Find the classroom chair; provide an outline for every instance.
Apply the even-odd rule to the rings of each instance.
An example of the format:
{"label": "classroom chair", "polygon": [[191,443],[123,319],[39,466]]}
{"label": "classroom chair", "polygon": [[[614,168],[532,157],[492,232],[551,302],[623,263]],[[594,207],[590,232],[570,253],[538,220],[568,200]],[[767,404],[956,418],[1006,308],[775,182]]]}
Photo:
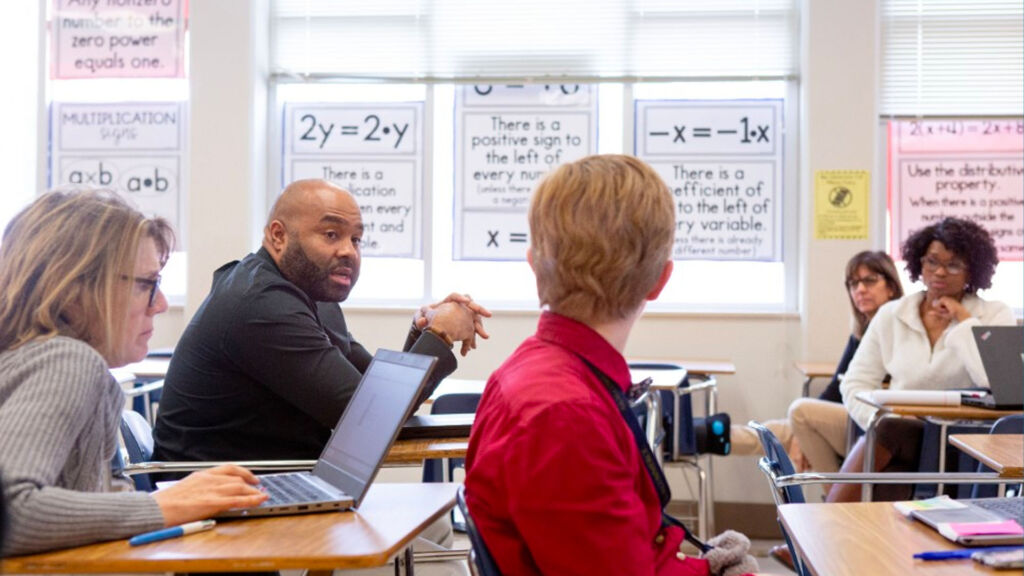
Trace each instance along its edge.
{"label": "classroom chair", "polygon": [[[124,463],[130,463],[151,462],[154,445],[151,428],[144,416],[133,410],[123,410],[120,425],[121,440],[124,450]],[[155,488],[148,474],[138,474],[131,478],[137,490],[149,492]]]}
{"label": "classroom chair", "polygon": [[[1016,414],[1001,418],[994,423],[989,434],[1020,434],[1024,433],[1024,414]],[[971,487],[970,498],[994,497],[998,496],[1001,486],[977,485]],[[992,469],[980,463],[977,466],[977,472],[990,472]],[[1020,492],[1019,486],[1017,490],[1018,496]]]}
{"label": "classroom chair", "polygon": [[[746,424],[757,432],[765,454],[757,464],[768,480],[776,507],[783,504],[806,503],[805,497],[801,486],[805,484],[829,484],[844,483],[867,484],[914,484],[930,482],[940,482],[952,484],[965,484],[974,483],[995,484],[1006,481],[995,473],[924,473],[920,472],[892,473],[881,472],[861,473],[796,473],[795,468],[779,440],[769,429],[753,420]],[[780,527],[798,573],[802,576],[810,575],[780,520]]]}
{"label": "classroom chair", "polygon": [[[431,414],[470,414],[475,413],[482,395],[478,393],[453,393],[442,395],[436,398],[431,405]],[[464,460],[459,458],[447,459],[447,474],[445,476],[444,461],[439,459],[432,459],[424,461],[423,476],[423,482],[441,482],[454,479],[454,470],[464,467]]]}
{"label": "classroom chair", "polygon": [[[924,424],[921,451],[917,471],[930,473],[951,471],[960,472],[974,472],[976,468],[976,461],[949,444],[948,437],[955,434],[987,433],[994,424],[994,420],[972,421],[946,421],[938,419],[925,419]],[[953,497],[966,497],[970,490],[970,486],[960,486],[958,490],[949,491],[939,484],[922,484],[914,486],[913,499],[922,499],[936,496],[941,492],[948,493]]]}
{"label": "classroom chair", "polygon": [[126,400],[126,405],[143,415],[152,427],[155,423],[156,413],[164,384],[164,379],[139,379],[129,372],[110,370],[122,387]]}
{"label": "classroom chair", "polygon": [[465,496],[465,486],[460,484],[456,496],[457,505],[464,518],[471,545],[469,557],[469,565],[474,576],[501,576],[501,572],[486,546],[469,511]]}
{"label": "classroom chair", "polygon": [[[678,465],[693,470],[697,478],[696,500],[697,504],[697,532],[700,538],[707,539],[714,533],[713,510],[713,472],[711,454],[723,452],[711,448],[720,445],[715,441],[728,433],[729,427],[726,414],[715,414],[717,401],[717,380],[711,375],[694,382],[684,367],[674,363],[629,362],[630,370],[656,371],[677,382],[672,390],[658,390],[654,398],[660,407],[661,419],[651,427],[647,422],[641,406],[636,411],[649,435],[648,440],[666,465]],[[693,394],[703,393],[703,407],[705,418],[695,418],[693,412]],[[724,416],[726,420],[714,423],[711,417],[720,419]],[[727,441],[724,452],[728,452]]]}
{"label": "classroom chair", "polygon": [[149,474],[182,474],[207,469],[224,464],[234,464],[248,468],[254,471],[265,471],[279,472],[303,470],[312,470],[316,460],[275,460],[224,462],[220,461],[202,462],[160,462],[151,460],[153,448],[152,428],[142,415],[132,410],[123,410],[119,428],[124,464],[120,473],[132,479],[138,491],[152,491],[156,486]]}

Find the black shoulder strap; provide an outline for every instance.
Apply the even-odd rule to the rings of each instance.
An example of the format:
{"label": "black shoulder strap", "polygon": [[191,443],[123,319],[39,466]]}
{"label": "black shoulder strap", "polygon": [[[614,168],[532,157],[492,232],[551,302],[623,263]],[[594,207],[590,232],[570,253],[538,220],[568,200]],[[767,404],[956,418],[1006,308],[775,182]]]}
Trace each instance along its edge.
{"label": "black shoulder strap", "polygon": [[626,396],[618,385],[612,379],[583,357],[579,356],[606,388],[634,436],[634,440],[645,467],[657,491],[662,510],[662,525],[675,525],[683,530],[686,540],[690,542],[704,553],[713,548],[701,541],[683,524],[664,511],[671,499],[671,491],[661,467],[658,463]]}

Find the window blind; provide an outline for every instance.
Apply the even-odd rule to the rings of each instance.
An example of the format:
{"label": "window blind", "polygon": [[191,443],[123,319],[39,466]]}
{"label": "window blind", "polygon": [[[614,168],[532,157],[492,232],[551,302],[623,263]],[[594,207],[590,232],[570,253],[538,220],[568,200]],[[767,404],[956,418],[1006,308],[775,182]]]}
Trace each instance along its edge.
{"label": "window blind", "polygon": [[1024,106],[1024,5],[1018,0],[881,0],[881,113],[888,115],[1020,115]]}
{"label": "window blind", "polygon": [[794,0],[603,0],[345,0],[272,0],[271,64],[274,75],[431,81],[514,78],[537,80],[565,78],[588,80],[635,80],[709,78],[754,78],[773,79],[794,76],[797,68],[798,17]]}

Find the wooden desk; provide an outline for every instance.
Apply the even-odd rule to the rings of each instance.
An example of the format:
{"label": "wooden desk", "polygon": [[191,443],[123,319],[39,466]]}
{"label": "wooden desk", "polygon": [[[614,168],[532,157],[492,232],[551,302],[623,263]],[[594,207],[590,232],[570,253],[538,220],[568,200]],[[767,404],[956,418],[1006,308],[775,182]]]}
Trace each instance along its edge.
{"label": "wooden desk", "polygon": [[410,545],[413,538],[453,507],[457,485],[452,484],[398,484],[378,483],[373,485],[358,512],[337,512],[221,522],[211,531],[132,548],[124,539],[53,552],[9,558],[0,561],[0,573],[128,573],[151,572],[260,571],[290,569],[344,569],[382,566]]}
{"label": "wooden desk", "polygon": [[160,379],[165,378],[170,362],[170,358],[165,358],[160,357],[156,358],[146,358],[139,362],[129,364],[124,366],[121,370],[126,370],[134,374],[138,378],[145,379],[156,378]]}
{"label": "wooden desk", "polygon": [[720,360],[698,359],[679,359],[681,358],[667,359],[632,358],[628,359],[630,364],[636,364],[640,363],[649,364],[674,364],[685,368],[690,375],[707,378],[706,377],[717,375],[734,375],[736,371],[735,365],[731,361]]}
{"label": "wooden desk", "polygon": [[446,394],[459,393],[471,393],[482,394],[486,384],[486,380],[474,379],[464,379],[446,378],[439,383],[437,387],[431,395],[425,402],[425,404],[430,404],[438,397]]}
{"label": "wooden desk", "polygon": [[888,501],[866,503],[818,504],[786,504],[779,507],[780,518],[800,555],[805,560],[811,573],[817,576],[883,576],[887,575],[962,576],[997,573],[993,570],[969,559],[925,562],[911,557],[917,552],[958,549],[959,547],[917,521],[901,516]]}
{"label": "wooden desk", "polygon": [[[732,362],[722,360],[678,359],[666,360],[644,359],[631,359],[629,363],[676,364],[682,366],[691,375],[706,379],[711,376],[720,375],[735,375],[736,369]],[[446,378],[437,387],[426,403],[430,403],[439,396],[452,393],[483,393],[487,380]]]}
{"label": "wooden desk", "polygon": [[837,362],[829,363],[807,362],[797,362],[793,364],[804,377],[802,385],[802,397],[809,397],[811,383],[818,378],[830,378],[834,375]]}
{"label": "wooden desk", "polygon": [[997,472],[1002,476],[1020,478],[1024,473],[1024,435],[1018,434],[957,434],[949,436],[949,442],[953,445]]}
{"label": "wooden desk", "polygon": [[[940,427],[939,470],[945,470],[946,447],[946,429],[948,424],[957,420],[994,420],[1008,415],[1021,413],[1021,410],[993,410],[969,406],[888,405],[877,403],[868,393],[862,392],[857,394],[856,400],[878,409],[866,426],[864,437],[865,449],[864,472],[873,472],[874,455],[876,441],[875,436],[877,424],[886,416],[892,415],[934,420]],[[864,484],[862,494],[863,501],[870,501],[872,492],[870,484]]]}
{"label": "wooden desk", "polygon": [[400,440],[395,442],[385,459],[384,464],[389,465],[418,464],[425,460],[430,459],[465,458],[468,448],[469,438],[440,438],[438,439],[420,439]]}

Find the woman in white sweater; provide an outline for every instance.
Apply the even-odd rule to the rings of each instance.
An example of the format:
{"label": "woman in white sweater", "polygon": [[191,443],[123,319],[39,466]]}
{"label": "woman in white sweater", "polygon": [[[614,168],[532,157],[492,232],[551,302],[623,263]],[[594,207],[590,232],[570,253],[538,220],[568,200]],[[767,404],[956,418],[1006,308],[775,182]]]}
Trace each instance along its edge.
{"label": "woman in white sweater", "polygon": [[[880,388],[886,374],[891,376],[890,389],[939,390],[974,386],[989,387],[970,327],[982,325],[1012,325],[1015,321],[1011,309],[1001,302],[988,302],[976,296],[978,290],[989,288],[998,261],[996,249],[989,233],[973,222],[955,218],[946,218],[911,235],[904,244],[902,252],[911,281],[921,280],[926,289],[883,306],[872,321],[840,387],[844,403],[852,418],[864,429],[875,410],[854,398],[859,393]],[[881,470],[902,462],[906,468],[915,469],[920,449],[921,427],[917,420],[887,419],[879,424],[874,469]],[[859,499],[860,485],[835,485],[829,494],[829,501],[853,501]],[[861,437],[844,463],[842,471],[863,470],[865,445]]]}
{"label": "woman in white sweater", "polygon": [[40,196],[9,223],[0,246],[0,471],[8,523],[1,555],[23,554],[119,538],[203,518],[229,508],[257,505],[266,499],[250,471],[230,465],[192,475],[159,493],[136,493],[112,477],[110,464],[117,448],[117,429],[125,399],[108,369],[143,359],[146,354],[155,315],[167,310],[167,301],[159,290],[160,274],[174,240],[169,227],[162,219],[148,219],[113,194],[96,192],[53,192]]}

